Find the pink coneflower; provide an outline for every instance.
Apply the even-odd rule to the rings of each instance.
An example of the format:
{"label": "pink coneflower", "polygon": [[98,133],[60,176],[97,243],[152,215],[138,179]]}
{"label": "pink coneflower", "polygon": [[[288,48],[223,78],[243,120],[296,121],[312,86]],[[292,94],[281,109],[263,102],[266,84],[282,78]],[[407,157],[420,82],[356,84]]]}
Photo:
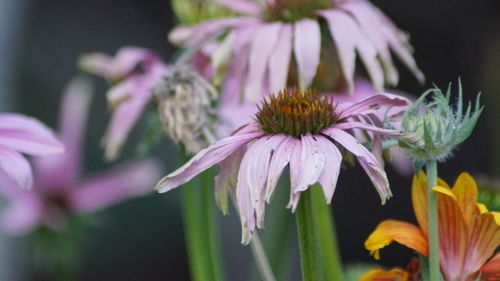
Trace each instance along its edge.
{"label": "pink coneflower", "polygon": [[60,156],[37,158],[34,162],[34,171],[35,185],[33,189],[26,192],[22,192],[14,187],[11,180],[0,177],[0,191],[9,201],[7,208],[2,211],[1,223],[4,230],[12,234],[23,234],[41,225],[56,229],[63,227],[68,216],[96,211],[127,199],[150,193],[155,180],[159,175],[159,165],[151,159],[146,159],[126,164],[115,169],[82,179],[80,179],[82,151],[88,106],[90,98],[88,85],[83,80],[76,80],[70,86],[64,97],[60,118],[59,136],[66,148],[66,152]]}
{"label": "pink coneflower", "polygon": [[112,86],[107,93],[108,104],[113,111],[113,115],[102,142],[105,148],[105,158],[111,161],[117,157],[130,131],[142,115],[144,110],[153,97],[152,90],[156,83],[160,81],[162,76],[168,74],[168,69],[159,56],[152,51],[146,49],[134,47],[122,47],[114,57],[101,53],[94,53],[83,56],[80,60],[80,67],[85,70],[105,78]]}
{"label": "pink coneflower", "polygon": [[61,153],[64,151],[63,145],[57,140],[52,131],[38,120],[18,114],[8,113],[2,113],[0,116],[0,175],[4,174],[10,178],[17,186],[25,190],[31,189],[33,183],[33,179],[31,165],[21,153],[38,156],[43,156]]}
{"label": "pink coneflower", "polygon": [[[299,85],[304,88],[310,86],[317,73],[322,47],[332,48],[336,50],[342,73],[351,91],[353,90],[353,81],[357,53],[363,62],[376,89],[381,90],[384,85],[394,85],[398,83],[398,73],[392,61],[391,50],[395,53],[420,80],[425,80],[413,58],[413,51],[407,35],[401,31],[376,7],[366,0],[277,0],[254,1],[250,0],[217,0],[222,4],[244,16],[206,21],[191,28],[182,26],[174,30],[170,38],[186,47],[200,46],[212,58],[214,68],[218,69],[229,61],[236,60],[240,61],[245,69],[245,74],[240,81],[246,99],[253,102],[258,101],[263,92],[273,92],[286,87],[292,56],[297,67]],[[329,38],[322,38],[320,24],[323,18],[326,22],[333,41]]]}
{"label": "pink coneflower", "polygon": [[[214,165],[219,164],[220,172],[216,179],[217,200],[219,204],[226,202],[231,183],[236,183],[236,197],[243,228],[243,243],[249,243],[256,226],[262,229],[263,225],[265,203],[269,201],[284,168],[289,164],[291,180],[291,194],[288,208],[294,211],[297,206],[301,193],[317,182],[321,183],[327,203],[331,202],[342,163],[342,150],[346,150],[353,154],[372,181],[384,203],[391,195],[385,171],[375,156],[349,133],[350,129],[357,129],[374,132],[381,135],[398,136],[398,131],[384,129],[371,125],[369,119],[376,118],[372,113],[378,110],[385,110],[390,106],[406,105],[408,100],[388,94],[375,95],[345,108],[340,104],[334,105],[333,100],[318,95],[310,90],[303,94],[297,89],[292,94],[285,90],[263,102],[254,121],[242,127],[230,136],[220,140],[213,145],[201,151],[182,167],[162,179],[157,185],[159,192],[166,192],[190,180],[195,176]],[[355,117],[365,116],[359,121],[351,121]],[[226,206],[221,206],[224,211]]]}

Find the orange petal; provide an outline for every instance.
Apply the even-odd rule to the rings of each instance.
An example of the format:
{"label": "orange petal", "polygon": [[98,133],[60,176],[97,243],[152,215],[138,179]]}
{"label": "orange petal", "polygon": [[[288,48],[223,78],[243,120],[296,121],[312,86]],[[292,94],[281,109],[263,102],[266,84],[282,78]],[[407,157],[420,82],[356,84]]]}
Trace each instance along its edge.
{"label": "orange petal", "polygon": [[480,281],[499,281],[500,279],[500,253],[497,254],[497,255],[490,260],[487,264],[483,266],[481,270],[482,273]]}
{"label": "orange petal", "polygon": [[374,269],[368,272],[361,277],[358,281],[405,281],[409,280],[410,274],[406,271],[400,268],[395,268],[389,271],[385,271],[380,269]]}
{"label": "orange petal", "polygon": [[467,224],[463,213],[456,198],[449,188],[437,186],[432,189],[436,192],[438,208],[439,235],[440,253],[440,261],[441,269],[446,280],[463,280],[459,278],[463,273],[465,265],[466,251],[468,244],[468,237]]}
{"label": "orange petal", "polygon": [[411,224],[404,222],[393,220],[386,220],[379,224],[376,228],[374,232],[373,231],[365,242],[365,248],[370,251],[374,258],[378,260],[380,257],[379,250],[384,247],[395,241],[412,249],[424,255],[428,255],[428,244],[427,239],[419,228]]}
{"label": "orange petal", "polygon": [[[478,216],[472,223],[469,230],[468,253],[465,262],[470,271],[474,270],[477,272],[494,253],[498,246],[500,246],[500,227],[495,220],[493,213],[485,213]],[[496,270],[500,271],[500,267]]]}
{"label": "orange petal", "polygon": [[[427,196],[427,181],[425,173],[421,170],[418,175],[419,176],[414,176],[412,186],[412,200],[414,212],[418,223],[424,234],[426,237],[428,234],[428,219]],[[438,177],[438,185],[448,189],[450,189],[449,185],[444,181]]]}
{"label": "orange petal", "polygon": [[469,174],[464,172],[460,174],[455,183],[452,190],[457,200],[465,215],[467,223],[470,223],[481,211],[476,204],[478,197],[478,190],[477,185],[475,181]]}

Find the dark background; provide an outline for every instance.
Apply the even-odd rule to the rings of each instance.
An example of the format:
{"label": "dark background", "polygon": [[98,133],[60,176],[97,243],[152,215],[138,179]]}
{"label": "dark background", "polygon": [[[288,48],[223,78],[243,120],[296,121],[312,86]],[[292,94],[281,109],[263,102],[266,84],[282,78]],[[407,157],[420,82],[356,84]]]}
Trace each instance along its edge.
{"label": "dark background", "polygon": [[[167,32],[175,23],[168,0],[89,0],[83,1],[59,0],[29,1],[1,0],[13,3],[11,16],[3,19],[9,25],[1,29],[0,46],[4,46],[0,76],[6,77],[2,91],[2,109],[14,110],[37,117],[55,127],[60,94],[67,82],[78,72],[75,61],[80,54],[96,51],[113,53],[121,46],[141,46],[155,50],[167,59],[174,51],[167,43]],[[398,67],[403,77],[399,89],[418,95],[434,83],[442,88],[462,77],[466,100],[473,100],[478,92],[483,91],[482,102],[487,106],[472,137],[457,149],[451,159],[439,167],[441,177],[451,183],[462,170],[480,174],[500,175],[500,130],[497,125],[500,119],[500,2],[496,0],[444,0],[440,1],[426,0],[373,0],[400,28],[409,32],[416,51],[416,58],[428,81],[425,86],[420,86],[404,67]],[[99,227],[89,232],[82,264],[82,280],[130,281],[141,280],[189,280],[183,241],[178,191],[174,191],[165,195],[154,194],[146,198],[128,202],[101,213]],[[378,222],[385,218],[413,220],[409,195],[411,179],[399,175],[388,168],[394,196],[384,207],[380,207],[378,197],[367,177],[356,168],[343,171],[332,203],[335,214],[343,258],[348,262],[372,261],[362,243]],[[87,169],[90,173],[106,166],[101,160],[102,152],[99,147],[99,141],[109,117],[104,100],[105,83],[97,79],[97,90],[94,98],[87,139]],[[226,246],[226,263],[230,270],[230,280],[242,280],[250,271],[249,247],[239,246],[240,228],[236,215],[223,218],[222,237]],[[404,266],[411,256],[411,251],[399,246],[391,246],[382,252],[384,264]],[[9,264],[19,272],[24,280],[31,280],[26,255],[11,249],[8,254]],[[175,146],[165,141],[156,149],[165,164],[165,172],[174,170],[176,162]],[[134,141],[130,141],[123,158],[133,157]],[[21,244],[23,240],[11,239],[5,242]],[[294,273],[298,272],[297,258],[292,255],[295,262]],[[264,233],[272,230],[272,225]]]}

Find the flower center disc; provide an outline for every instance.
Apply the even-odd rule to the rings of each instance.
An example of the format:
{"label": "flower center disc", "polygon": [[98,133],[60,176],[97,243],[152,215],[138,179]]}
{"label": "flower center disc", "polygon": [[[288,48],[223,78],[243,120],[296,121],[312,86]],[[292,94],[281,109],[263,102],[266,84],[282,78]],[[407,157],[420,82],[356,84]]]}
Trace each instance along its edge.
{"label": "flower center disc", "polygon": [[306,18],[316,18],[315,12],[318,10],[331,8],[333,4],[333,0],[275,0],[274,3],[268,3],[268,17],[271,21],[294,22]]}
{"label": "flower center disc", "polygon": [[264,100],[256,116],[256,118],[264,132],[268,134],[284,134],[299,138],[303,135],[309,134],[318,134],[324,129],[334,124],[337,120],[331,98],[322,97],[312,90],[308,89],[304,94],[298,89],[294,89],[293,94],[286,90],[280,92],[276,95],[271,95],[268,99]]}

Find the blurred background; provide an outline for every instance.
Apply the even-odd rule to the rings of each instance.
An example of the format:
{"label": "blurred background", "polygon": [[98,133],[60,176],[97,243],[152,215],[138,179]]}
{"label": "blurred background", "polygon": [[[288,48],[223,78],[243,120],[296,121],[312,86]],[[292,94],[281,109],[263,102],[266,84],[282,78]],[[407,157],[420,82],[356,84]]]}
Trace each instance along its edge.
{"label": "blurred background", "polygon": [[[175,52],[167,42],[167,32],[175,23],[168,0],[88,0],[84,1],[40,0],[0,0],[0,110],[21,112],[38,118],[55,128],[61,93],[67,82],[79,72],[75,62],[82,53],[98,51],[113,53],[122,46],[139,46],[155,50],[167,59]],[[500,0],[441,0],[408,0],[403,2],[394,0],[374,1],[400,28],[409,32],[416,52],[416,59],[427,78],[427,84],[421,87],[404,67],[399,67],[402,78],[399,89],[417,96],[434,83],[442,88],[461,77],[466,100],[473,100],[478,92],[482,92],[482,100],[485,110],[473,135],[455,153],[454,157],[439,167],[441,177],[452,183],[462,170],[477,175],[500,176],[500,21]],[[130,201],[99,213],[96,225],[86,232],[81,263],[81,279],[94,281],[189,280],[179,203],[179,193],[174,191],[167,194],[153,194],[145,198]],[[394,196],[383,208],[367,177],[357,168],[342,172],[332,205],[334,210],[343,259],[348,263],[374,262],[362,245],[367,236],[382,219],[390,218],[414,221],[410,201],[411,178],[402,176],[388,168]],[[96,78],[96,88],[89,121],[86,143],[86,172],[91,173],[110,165],[103,162],[99,143],[109,116],[104,97],[106,83]],[[249,248],[240,245],[240,225],[234,212],[229,216],[220,218],[225,251],[225,260],[229,270],[229,280],[240,280],[254,271]],[[30,254],[24,239],[2,235],[0,242],[0,280],[49,280],[31,273]],[[155,154],[164,164],[165,173],[173,170],[177,165],[176,147],[166,141],[155,148]],[[405,266],[412,253],[403,247],[391,246],[383,252],[385,266]],[[281,241],[295,267],[289,280],[298,280],[299,265],[293,234],[291,241]],[[121,160],[135,157],[134,148],[139,137],[128,142]],[[273,228],[269,225],[262,233],[265,239]],[[284,203],[276,208],[276,212],[286,212]],[[283,231],[296,232],[293,223]]]}

